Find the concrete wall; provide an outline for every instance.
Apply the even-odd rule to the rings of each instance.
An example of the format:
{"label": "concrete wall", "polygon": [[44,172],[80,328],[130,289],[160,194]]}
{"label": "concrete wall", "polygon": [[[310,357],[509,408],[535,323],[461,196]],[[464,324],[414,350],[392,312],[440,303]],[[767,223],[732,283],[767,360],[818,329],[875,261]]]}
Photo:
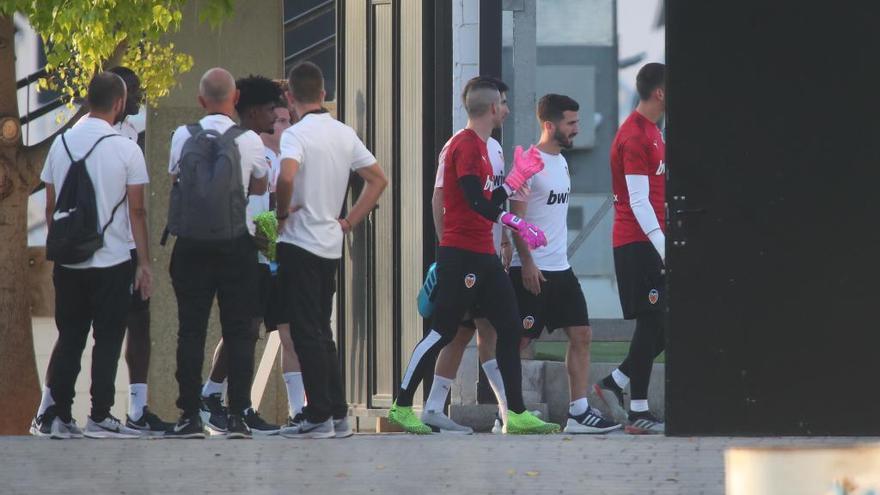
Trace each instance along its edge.
{"label": "concrete wall", "polygon": [[[155,411],[165,418],[177,417],[178,411],[174,404],[178,390],[174,375],[176,368],[177,307],[168,272],[173,239],[163,248],[158,243],[166,223],[170,183],[167,172],[170,136],[178,125],[197,121],[204,113],[196,100],[198,81],[205,70],[215,66],[225,67],[238,77],[256,73],[276,78],[282,76],[283,43],[282,34],[282,3],[262,0],[237,0],[235,14],[216,30],[198,23],[198,2],[190,2],[183,8],[184,20],[179,32],[169,37],[178,49],[193,56],[195,64],[192,70],[178,78],[178,85],[155,107],[149,108],[146,135],[146,157],[151,180],[149,200],[149,220],[156,291],[152,300],[152,355],[150,373],[150,404]],[[286,415],[286,397],[279,370],[270,381],[261,408],[268,420],[279,420]],[[210,321],[204,370],[206,377],[212,352],[221,334],[216,306]],[[265,345],[265,339],[261,338],[257,346],[257,363]]]}
{"label": "concrete wall", "polygon": [[479,0],[453,0],[452,27],[453,51],[453,77],[452,94],[453,109],[453,131],[466,127],[467,116],[461,100],[461,94],[466,82],[471,78],[479,75],[479,55],[480,51],[479,34]]}

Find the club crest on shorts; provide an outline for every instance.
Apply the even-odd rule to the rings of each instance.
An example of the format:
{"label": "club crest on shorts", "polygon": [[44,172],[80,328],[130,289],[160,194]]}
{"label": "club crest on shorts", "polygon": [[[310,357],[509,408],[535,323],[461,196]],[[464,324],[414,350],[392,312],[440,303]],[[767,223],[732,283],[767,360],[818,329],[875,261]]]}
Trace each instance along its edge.
{"label": "club crest on shorts", "polygon": [[535,318],[533,316],[529,315],[530,316],[525,317],[522,322],[523,328],[526,330],[530,330],[533,326],[535,322]]}
{"label": "club crest on shorts", "polygon": [[475,274],[471,273],[465,276],[464,281],[465,286],[469,289],[473,287],[475,284],[477,279]]}
{"label": "club crest on shorts", "polygon": [[651,305],[656,305],[659,300],[659,293],[657,289],[651,289],[649,292],[648,296],[648,300]]}

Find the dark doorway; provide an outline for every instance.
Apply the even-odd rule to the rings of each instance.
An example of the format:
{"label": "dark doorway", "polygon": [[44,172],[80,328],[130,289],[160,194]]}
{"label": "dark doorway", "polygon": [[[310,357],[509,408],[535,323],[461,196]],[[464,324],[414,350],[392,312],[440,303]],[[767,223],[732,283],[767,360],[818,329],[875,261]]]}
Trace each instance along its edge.
{"label": "dark doorway", "polygon": [[668,118],[669,214],[668,253],[670,300],[667,361],[667,432],[674,435],[880,435],[880,400],[876,396],[876,364],[880,343],[875,308],[878,284],[877,185],[880,179],[876,94],[877,90],[880,2],[860,2],[857,10],[844,3],[812,3],[790,0],[767,2],[697,2],[671,0],[667,1]]}

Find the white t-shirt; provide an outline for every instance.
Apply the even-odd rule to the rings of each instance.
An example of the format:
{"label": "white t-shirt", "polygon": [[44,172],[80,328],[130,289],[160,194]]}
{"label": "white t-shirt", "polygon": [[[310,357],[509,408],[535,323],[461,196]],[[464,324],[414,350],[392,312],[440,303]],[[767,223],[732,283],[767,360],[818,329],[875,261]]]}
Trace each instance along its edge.
{"label": "white t-shirt", "polygon": [[[498,141],[491,137],[487,140],[487,149],[494,176],[493,182],[495,188],[499,187],[503,184],[505,173],[505,166],[502,147]],[[455,135],[446,142],[439,155],[438,162],[438,166],[434,188],[443,189],[445,162],[445,158],[449,144],[455,136],[463,130],[459,130]],[[502,226],[497,223],[493,227],[493,239],[496,251],[500,254],[500,249],[502,237]]]}
{"label": "white t-shirt", "polygon": [[[524,220],[543,229],[548,241],[547,245],[531,251],[531,255],[537,267],[544,271],[563,271],[570,268],[567,252],[567,223],[568,203],[571,185],[567,162],[562,154],[551,154],[540,152],[545,165],[544,169],[527,181],[530,191],[529,196],[525,197],[518,192],[510,199],[514,201],[527,201],[527,210]],[[511,266],[522,266],[518,251],[514,249]]]}
{"label": "white t-shirt", "polygon": [[[268,171],[268,164],[262,141],[258,135],[252,131],[248,130],[235,139],[241,157],[242,179],[243,190],[246,195],[251,176],[257,179],[265,177]],[[186,126],[179,126],[172,135],[168,172],[173,175],[177,174],[181,152],[185,143],[191,136]],[[212,114],[202,118],[198,123],[206,130],[211,129],[223,134],[236,123],[229,117],[221,114]]]}
{"label": "white t-shirt", "polygon": [[376,159],[360,140],[353,129],[335,119],[328,113],[310,113],[285,131],[281,138],[281,159],[294,159],[300,164],[294,180],[293,195],[290,205],[301,207],[289,216],[279,237],[279,241],[295,245],[323,258],[337,259],[342,257],[343,232],[338,222],[349,180],[350,172],[376,163]]}
{"label": "white t-shirt", "polygon": [[[118,133],[136,143],[137,143],[139,134],[136,128],[126,119],[125,119],[112,126]],[[136,247],[133,235],[132,235],[130,230],[129,235],[129,249],[133,251]],[[84,114],[74,125],[74,127],[79,125],[89,118],[89,114]]]}
{"label": "white t-shirt", "polygon": [[[246,210],[246,217],[248,229],[251,235],[255,235],[256,226],[252,220],[259,214],[270,210],[270,193],[274,191],[275,181],[277,177],[277,168],[279,161],[277,155],[269,148],[264,149],[269,168],[268,174],[269,178],[269,184],[266,192],[261,195],[252,195],[248,196],[248,204]],[[258,259],[260,263],[269,264],[269,260],[260,252],[258,252]]]}
{"label": "white t-shirt", "polygon": [[[122,137],[111,137],[103,140],[86,160],[86,168],[93,183],[96,197],[99,227],[103,227],[109,221],[113,209],[125,196],[127,186],[145,184],[149,182],[143,153],[136,143]],[[127,197],[118,207],[112,221],[104,231],[104,245],[86,262],[64,266],[70,268],[101,268],[115,266],[130,259],[129,240],[131,236]],[[107,135],[120,135],[115,129],[104,120],[88,117],[80,121],[64,134],[69,149],[74,159],[81,159],[100,137]],[[42,182],[55,185],[56,201],[62,189],[71,161],[62,142],[62,136],[57,136],[48,153],[41,176]]]}

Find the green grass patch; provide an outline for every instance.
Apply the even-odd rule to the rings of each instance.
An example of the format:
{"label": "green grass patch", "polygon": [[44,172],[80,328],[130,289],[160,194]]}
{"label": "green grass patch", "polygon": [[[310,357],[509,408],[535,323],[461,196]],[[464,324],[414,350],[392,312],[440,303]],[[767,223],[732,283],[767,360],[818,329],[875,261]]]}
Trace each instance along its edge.
{"label": "green grass patch", "polygon": [[[629,348],[629,342],[593,342],[591,348],[591,358],[592,362],[603,363],[620,363],[625,357]],[[539,340],[535,342],[535,359],[542,360],[564,362],[568,342],[547,342]],[[665,363],[665,353],[663,353],[654,361],[657,363]]]}

